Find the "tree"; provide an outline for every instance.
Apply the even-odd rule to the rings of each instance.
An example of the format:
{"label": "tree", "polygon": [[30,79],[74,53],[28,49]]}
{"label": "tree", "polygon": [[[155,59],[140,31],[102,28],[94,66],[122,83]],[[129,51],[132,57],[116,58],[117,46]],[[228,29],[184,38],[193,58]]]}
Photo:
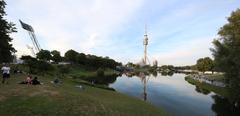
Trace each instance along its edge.
{"label": "tree", "polygon": [[197,60],[197,62],[196,66],[198,71],[200,71],[204,73],[206,70],[204,67],[204,60],[205,59],[201,58]]}
{"label": "tree", "polygon": [[239,91],[240,85],[240,36],[240,9],[236,9],[238,10],[232,12],[230,17],[228,17],[228,23],[221,27],[218,33],[219,37],[213,41],[214,48],[211,49],[212,52],[215,59],[216,64],[219,69],[224,72],[227,79],[230,97],[233,104],[238,104],[236,105],[239,109],[240,107],[240,89]]}
{"label": "tree", "polygon": [[212,74],[214,72],[214,68],[215,66],[214,62],[211,58],[207,57],[204,58],[205,66],[206,70],[208,71],[212,71]]}
{"label": "tree", "polygon": [[6,4],[4,0],[0,0],[0,63],[5,62],[11,62],[13,60],[13,56],[12,53],[16,52],[16,51],[10,43],[12,40],[12,39],[9,35],[14,32],[17,32],[15,26],[16,25],[11,22],[7,22],[5,18],[4,20],[4,16],[6,16],[5,10],[4,12],[5,6]]}
{"label": "tree", "polygon": [[100,68],[97,70],[97,76],[104,76],[104,69]]}
{"label": "tree", "polygon": [[51,52],[47,50],[42,50],[36,54],[37,58],[44,61],[50,61],[52,59]]}
{"label": "tree", "polygon": [[204,67],[205,71],[212,71],[213,74],[214,68],[214,62],[211,58],[207,57],[206,56],[203,60],[204,63]]}
{"label": "tree", "polygon": [[63,75],[69,73],[70,69],[71,68],[66,65],[59,65],[57,66],[58,68],[57,67],[58,71],[61,75],[61,76],[65,76]]}
{"label": "tree", "polygon": [[86,60],[86,55],[84,53],[80,53],[80,55],[79,53],[77,57],[77,61],[80,65],[81,64],[85,65],[87,61],[86,62],[87,58]]}
{"label": "tree", "polygon": [[29,56],[22,56],[20,59],[24,61],[24,62],[28,67],[29,68],[28,72],[31,73],[36,73],[37,64],[36,66],[37,62],[37,59],[32,57],[28,55]]}
{"label": "tree", "polygon": [[65,53],[64,57],[65,61],[72,62],[70,63],[85,65],[89,67],[87,68],[96,69],[101,68],[105,69],[103,68],[108,68],[115,69],[116,67],[117,66],[122,65],[122,64],[115,61],[116,60],[111,59],[108,57],[100,57],[95,55],[91,55],[89,54],[85,55],[84,53],[79,53],[73,50],[69,50]]}
{"label": "tree", "polygon": [[213,71],[214,67],[214,63],[212,59],[208,57],[204,57],[206,58],[201,58],[197,60],[197,62],[196,66],[198,70],[204,73],[207,71],[212,71],[213,74],[214,69]]}
{"label": "tree", "polygon": [[30,56],[22,56],[20,59],[24,60],[24,63],[28,66],[29,70],[29,73],[33,74],[37,74],[38,73],[42,74],[49,71],[53,70],[53,66],[50,64],[44,61],[40,61],[35,58],[34,58]]}
{"label": "tree", "polygon": [[229,74],[231,74],[240,75],[240,9],[237,9],[234,13],[233,11],[231,15],[228,19],[228,23],[221,27],[219,32],[218,33],[220,37],[214,40],[213,42],[214,46],[211,50],[215,59],[217,66],[223,71]]}
{"label": "tree", "polygon": [[52,52],[51,50],[52,60],[56,63],[63,61],[62,60],[62,58],[59,51],[55,50],[53,50]]}
{"label": "tree", "polygon": [[77,63],[77,58],[79,53],[71,49],[72,50],[68,50],[65,54],[64,57],[66,58],[64,59],[72,63]]}
{"label": "tree", "polygon": [[35,65],[36,65],[37,74],[38,73],[45,75],[44,74],[44,73],[54,70],[54,68],[50,63],[43,61],[39,60],[41,61],[37,61]]}
{"label": "tree", "polygon": [[129,62],[125,65],[128,67],[135,67],[135,64],[131,62]]}

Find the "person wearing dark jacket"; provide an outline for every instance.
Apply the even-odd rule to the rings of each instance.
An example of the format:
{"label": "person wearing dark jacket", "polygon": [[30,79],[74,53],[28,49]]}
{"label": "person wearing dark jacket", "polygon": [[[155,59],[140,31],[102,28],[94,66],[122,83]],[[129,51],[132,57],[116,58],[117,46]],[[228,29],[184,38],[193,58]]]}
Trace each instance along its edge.
{"label": "person wearing dark jacket", "polygon": [[39,82],[37,77],[35,77],[32,81],[32,85],[39,85],[41,83]]}

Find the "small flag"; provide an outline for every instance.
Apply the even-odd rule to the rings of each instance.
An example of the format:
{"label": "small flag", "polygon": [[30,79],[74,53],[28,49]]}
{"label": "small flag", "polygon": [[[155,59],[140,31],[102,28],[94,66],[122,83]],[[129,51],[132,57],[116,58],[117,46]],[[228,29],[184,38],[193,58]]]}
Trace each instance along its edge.
{"label": "small flag", "polygon": [[22,28],[28,31],[34,32],[33,27],[32,29],[32,25],[31,27],[30,25],[25,23],[20,20],[19,20],[22,26]]}

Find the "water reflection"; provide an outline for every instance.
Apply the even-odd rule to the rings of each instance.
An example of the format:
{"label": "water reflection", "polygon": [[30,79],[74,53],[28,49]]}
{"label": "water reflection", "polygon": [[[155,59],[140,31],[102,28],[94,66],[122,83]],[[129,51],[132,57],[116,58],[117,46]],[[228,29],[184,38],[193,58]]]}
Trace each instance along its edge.
{"label": "water reflection", "polygon": [[154,71],[149,73],[145,72],[146,73],[142,72],[128,73],[126,73],[126,76],[130,78],[134,76],[139,77],[137,78],[141,78],[140,79],[143,87],[142,98],[145,102],[147,99],[147,86],[148,80],[149,80],[151,76],[149,76],[150,74],[154,77],[157,77],[158,76],[158,72],[156,71]]}
{"label": "water reflection", "polygon": [[195,86],[187,83],[184,79],[185,75],[183,74],[175,74],[172,76],[162,76],[162,74],[158,73],[156,77],[152,74],[147,75],[143,73],[139,73],[134,76],[132,74],[132,77],[127,77],[126,75],[120,76],[117,79],[114,83],[109,85],[111,87],[115,89],[116,91],[132,96],[145,100],[158,107],[165,109],[166,111],[171,113],[171,115],[175,116],[181,116],[192,115],[197,116],[214,115],[214,113],[211,109],[211,104],[212,106],[213,101],[210,95],[202,95],[197,92],[196,93]]}
{"label": "water reflection", "polygon": [[239,116],[240,114],[240,107],[239,107],[235,104],[231,103],[227,98],[222,97],[218,95],[215,95],[211,97],[214,99],[214,104],[212,104],[212,107],[211,107],[214,112],[216,112],[217,116]]}
{"label": "water reflection", "polygon": [[[162,108],[171,113],[171,115],[182,116],[190,115],[199,116],[213,115],[222,116],[226,116],[236,115],[240,114],[240,110],[238,102],[236,102],[235,98],[230,98],[232,97],[225,98],[216,94],[215,93],[200,86],[189,83],[185,80],[185,74],[173,74],[169,72],[165,73],[151,72],[153,73],[134,72],[136,73],[126,73],[122,75],[115,75],[109,76],[88,78],[88,81],[93,81],[98,84],[108,85],[113,88],[117,91],[132,96],[139,98],[151,103],[156,106]],[[237,97],[240,94],[235,93]],[[234,93],[234,91],[231,92]]]}
{"label": "water reflection", "polygon": [[158,72],[157,71],[153,71],[152,74],[155,78],[156,77],[158,76]]}
{"label": "water reflection", "polygon": [[104,76],[100,76],[86,77],[82,77],[82,79],[90,82],[94,84],[98,84],[109,85],[110,83],[114,83],[116,80],[118,76],[122,76],[121,75],[117,75],[115,74],[113,75]]}
{"label": "water reflection", "polygon": [[[236,88],[232,89],[234,88],[228,88],[227,91],[229,94],[228,93],[225,97],[220,95],[215,94],[211,96],[214,101],[211,107],[211,110],[215,112],[217,116],[239,116],[240,114],[240,107],[238,103],[235,98],[236,98],[236,96],[239,96],[240,96],[239,94],[237,95],[236,94],[235,92],[235,95],[231,94],[233,90],[234,92],[238,91],[240,90]],[[206,89],[204,89],[204,88],[197,85],[195,85],[196,88],[194,89],[198,92],[202,94],[207,95],[210,93],[212,92]],[[188,82],[193,85],[195,84]]]}
{"label": "water reflection", "polygon": [[145,74],[141,72],[142,73],[139,73],[138,77],[140,78],[143,85],[143,100],[146,101],[147,99],[147,89],[146,91],[147,81],[149,80],[149,76],[148,78],[148,80]]}
{"label": "water reflection", "polygon": [[161,75],[164,76],[173,76],[174,72],[173,71],[169,71],[167,72],[161,72]]}
{"label": "water reflection", "polygon": [[239,116],[240,114],[240,88],[239,90],[240,86],[240,73],[239,68],[238,66],[238,70],[232,70],[228,73],[226,75],[228,81],[229,89],[228,88],[229,92],[229,100],[232,105],[232,110],[233,108],[234,112],[238,112]]}
{"label": "water reflection", "polygon": [[201,86],[196,86],[195,90],[200,93],[205,94],[203,95],[208,95],[211,91],[208,90],[200,87]]}
{"label": "water reflection", "polygon": [[213,107],[220,106],[215,101],[212,96],[217,95],[210,91],[194,85],[190,84],[184,80],[186,75],[182,74],[173,74],[169,73],[168,76],[161,76],[166,74],[162,74],[158,73],[157,76],[154,73],[150,74],[145,74],[140,72],[135,74],[128,74],[119,76],[115,82],[109,85],[109,86],[113,88],[117,91],[132,96],[139,98],[151,103],[156,106],[162,108],[171,113],[171,115],[178,116],[194,115],[195,116],[220,115],[219,111],[211,108]]}

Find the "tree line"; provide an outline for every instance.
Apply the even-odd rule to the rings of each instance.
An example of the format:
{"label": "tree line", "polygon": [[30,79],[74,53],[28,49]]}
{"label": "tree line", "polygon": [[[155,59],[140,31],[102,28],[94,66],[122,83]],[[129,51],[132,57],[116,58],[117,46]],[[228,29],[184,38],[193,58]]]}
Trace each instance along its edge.
{"label": "tree line", "polygon": [[121,63],[117,62],[114,60],[108,57],[102,57],[94,55],[87,54],[87,55],[83,53],[79,53],[73,50],[69,50],[65,53],[64,57],[64,61],[65,61],[75,64],[79,64],[83,65],[90,66],[97,68],[101,68],[99,67],[106,68],[111,68],[113,69],[117,67],[115,66],[122,65]]}
{"label": "tree line", "polygon": [[240,78],[240,9],[236,9],[238,10],[232,12],[230,17],[227,18],[228,22],[228,23],[221,27],[218,33],[219,37],[213,40],[213,43],[214,47],[209,49],[212,53],[214,59],[212,60],[211,58],[207,57],[198,59],[196,65],[193,67],[198,70],[203,72],[208,71],[219,71],[224,72],[227,74],[225,75],[230,75],[229,78]]}
{"label": "tree line", "polygon": [[66,62],[70,64],[77,65],[83,65],[91,67],[98,69],[99,68],[109,68],[113,69],[117,66],[122,64],[121,63],[114,61],[116,60],[111,59],[108,57],[101,57],[94,55],[87,54],[87,55],[83,53],[78,53],[77,51],[70,49],[72,50],[68,50],[64,55],[64,57],[62,57],[59,51],[55,50],[51,51],[47,50],[42,50],[36,54],[36,58],[34,58],[30,56],[22,56],[22,60],[26,61],[26,63],[29,63],[29,61],[33,62],[34,61],[42,61],[48,63],[58,64],[60,62]]}
{"label": "tree line", "polygon": [[240,105],[240,89],[239,91],[240,85],[240,9],[236,9],[238,10],[232,12],[230,16],[230,17],[227,18],[227,24],[226,24],[220,28],[219,33],[218,31],[219,38],[214,39],[213,43],[214,47],[215,48],[211,48],[211,50],[213,54],[216,65],[221,71],[225,72],[225,77],[226,75],[229,91],[230,97],[230,101],[233,107],[231,112],[238,111],[239,113]]}
{"label": "tree line", "polygon": [[226,78],[226,82],[229,96],[227,100],[229,101],[229,106],[227,107],[231,107],[230,112],[238,112],[239,114],[240,108],[240,89],[239,91],[240,85],[240,9],[236,9],[238,10],[232,12],[230,16],[227,19],[227,23],[221,27],[218,33],[219,37],[214,39],[212,43],[213,43],[214,47],[210,49],[212,53],[214,60],[212,60],[208,57],[199,59],[197,62],[196,66],[199,71],[203,71],[210,70],[214,71],[215,70],[219,71],[224,72]]}

